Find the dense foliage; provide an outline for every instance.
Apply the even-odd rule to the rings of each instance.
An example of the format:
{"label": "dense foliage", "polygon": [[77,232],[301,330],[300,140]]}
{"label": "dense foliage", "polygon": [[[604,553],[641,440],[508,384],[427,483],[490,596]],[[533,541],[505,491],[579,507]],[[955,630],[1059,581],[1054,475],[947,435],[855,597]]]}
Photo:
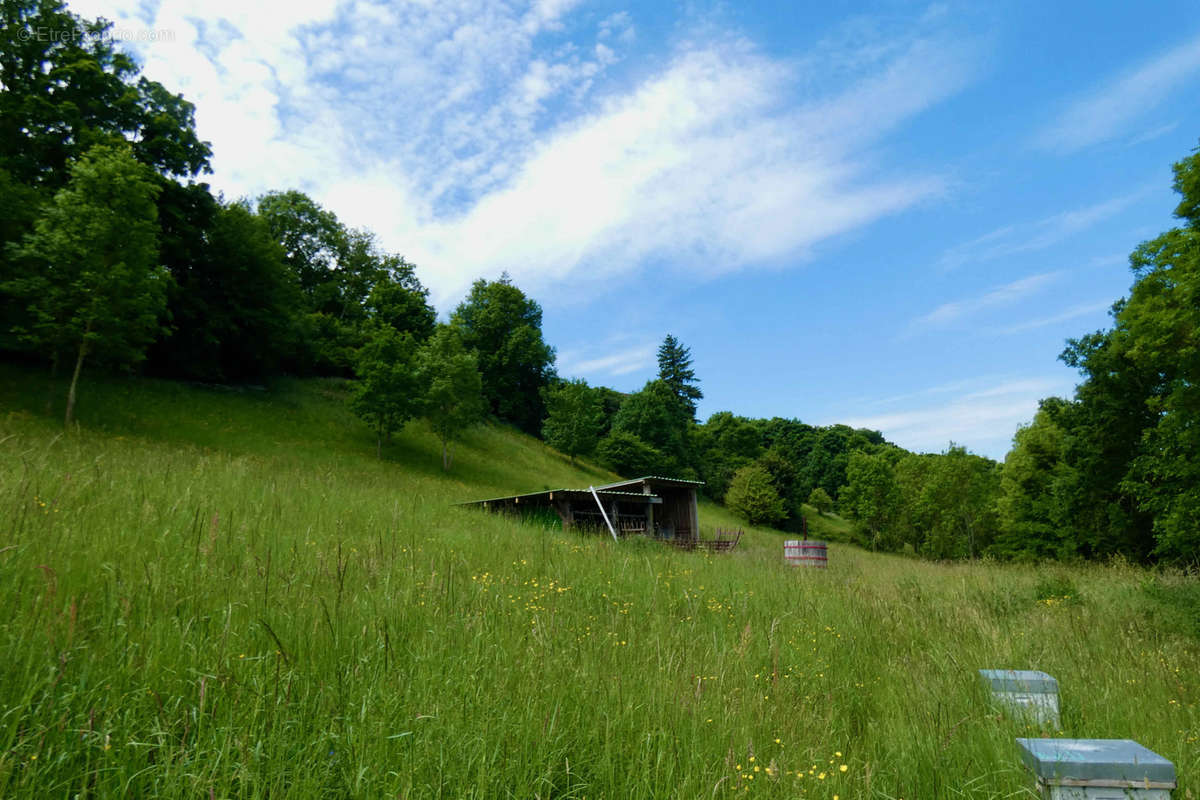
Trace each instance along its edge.
{"label": "dense foliage", "polygon": [[548,444],[569,456],[573,463],[578,456],[592,453],[597,446],[604,423],[604,412],[600,394],[583,380],[562,381],[545,389],[546,418],[543,424],[542,435]]}
{"label": "dense foliage", "polygon": [[504,275],[497,281],[478,280],[474,283],[468,296],[451,314],[451,324],[462,338],[463,344],[477,354],[485,399],[491,412],[498,418],[513,424],[523,431],[536,434],[541,428],[544,412],[542,391],[553,379],[554,349],[544,342],[541,331],[542,311],[539,303],[529,298]]}
{"label": "dense foliage", "polygon": [[1072,340],[1061,358],[1080,371],[1084,379],[1071,400],[1049,398],[1031,425],[1019,432],[1004,467],[1004,492],[1000,510],[1006,527],[1000,538],[1005,554],[1038,557],[1046,555],[1096,557],[1118,554],[1137,559],[1152,557],[1195,563],[1200,557],[1200,394],[1200,151],[1174,165],[1174,187],[1182,198],[1175,213],[1184,224],[1138,246],[1129,258],[1135,281],[1128,297],[1113,305],[1113,328]]}
{"label": "dense foliage", "polygon": [[13,330],[25,344],[47,357],[55,369],[63,358],[71,358],[74,366],[64,414],[68,425],[72,420],[78,380],[85,359],[90,355],[119,364],[137,363],[159,330],[159,319],[164,309],[168,274],[156,265],[157,225],[154,197],[157,190],[146,169],[135,160],[127,147],[97,145],[71,164],[69,182],[55,194],[20,245],[12,248],[13,260],[20,270],[2,286],[19,307]]}

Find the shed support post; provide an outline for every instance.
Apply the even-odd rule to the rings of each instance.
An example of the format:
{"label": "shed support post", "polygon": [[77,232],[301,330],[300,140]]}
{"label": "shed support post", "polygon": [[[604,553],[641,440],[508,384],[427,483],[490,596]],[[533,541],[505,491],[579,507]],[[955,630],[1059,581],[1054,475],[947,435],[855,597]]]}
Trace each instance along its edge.
{"label": "shed support post", "polygon": [[604,520],[615,542],[619,542],[618,536],[598,495],[594,486],[590,486],[589,488]]}

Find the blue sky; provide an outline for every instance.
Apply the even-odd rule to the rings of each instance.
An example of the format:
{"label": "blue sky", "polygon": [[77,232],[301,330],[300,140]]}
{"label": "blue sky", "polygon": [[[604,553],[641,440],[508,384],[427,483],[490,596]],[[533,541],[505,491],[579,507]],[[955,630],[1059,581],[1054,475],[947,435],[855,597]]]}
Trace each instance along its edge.
{"label": "blue sky", "polygon": [[628,5],[551,0],[529,3],[238,2],[189,0],[167,4],[86,0],[70,4],[78,14],[109,17],[151,76],[196,102],[198,131],[215,146],[213,185],[232,198],[297,187],[414,262],[444,316],[475,279],[507,273],[543,305],[545,337],[558,349],[559,373],[624,390],[636,390],[655,373],[654,350],[668,332],[690,346],[704,393],[700,416],[721,411],[871,427],[913,450],[940,451],[951,441],[999,459],[1042,396],[1070,393],[1077,376],[1056,360],[1067,339],[1108,325],[1107,309],[1131,284],[1126,257],[1137,243],[1172,225],[1171,165],[1200,141],[1200,22],[1191,3],[813,3],[705,3]]}

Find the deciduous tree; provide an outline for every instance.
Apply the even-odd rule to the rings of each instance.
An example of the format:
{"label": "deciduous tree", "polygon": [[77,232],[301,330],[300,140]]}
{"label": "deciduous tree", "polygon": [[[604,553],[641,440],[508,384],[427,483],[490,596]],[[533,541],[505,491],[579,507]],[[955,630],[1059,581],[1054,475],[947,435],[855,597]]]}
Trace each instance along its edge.
{"label": "deciduous tree", "polygon": [[786,517],[786,510],[768,472],[759,464],[752,464],[741,468],[734,475],[725,498],[725,505],[752,525],[776,525]]}
{"label": "deciduous tree", "polygon": [[162,330],[159,319],[164,309],[169,275],[158,263],[156,195],[157,187],[148,169],[137,162],[127,146],[97,146],[71,166],[69,183],[58,191],[16,253],[28,266],[21,277],[8,282],[4,288],[24,302],[29,322],[18,334],[56,364],[69,354],[75,362],[67,398],[65,420],[68,425],[73,419],[78,379],[89,355],[125,366],[143,360],[147,346]]}
{"label": "deciduous tree", "polygon": [[543,437],[547,444],[568,455],[573,464],[577,456],[590,454],[596,448],[604,422],[600,395],[582,380],[571,380],[548,387],[545,391],[547,417],[543,425]]}
{"label": "deciduous tree", "polygon": [[633,434],[625,431],[615,430],[601,440],[597,448],[597,458],[603,463],[623,477],[635,477],[656,474],[662,474],[670,471],[669,459],[662,453]]}
{"label": "deciduous tree", "polygon": [[806,503],[817,510],[818,514],[823,515],[830,513],[833,508],[833,501],[823,488],[817,487],[812,490]]}
{"label": "deciduous tree", "polygon": [[864,542],[874,549],[890,549],[895,537],[893,529],[897,521],[901,498],[891,464],[885,455],[856,451],[849,454],[846,467],[847,485],[842,488],[839,500],[841,507],[854,522],[857,530]]}
{"label": "deciduous tree", "polygon": [[399,332],[389,326],[379,325],[372,329],[366,342],[358,352],[355,364],[358,384],[351,400],[351,409],[375,430],[377,438],[377,457],[382,457],[382,444],[424,408],[426,394],[422,376],[417,367],[417,347],[411,335]]}
{"label": "deciduous tree", "polygon": [[553,377],[554,349],[544,342],[541,329],[542,311],[538,303],[529,298],[505,275],[498,281],[479,280],[474,283],[468,296],[451,314],[451,325],[458,331],[464,345],[477,354],[484,395],[491,413],[528,433],[537,434],[545,416],[541,391]]}
{"label": "deciduous tree", "polygon": [[449,326],[441,325],[420,351],[421,378],[427,387],[424,405],[424,413],[442,444],[442,462],[444,470],[450,470],[453,458],[453,446],[465,430],[482,421],[486,406],[482,394],[482,382],[475,354],[466,349],[457,331]]}
{"label": "deciduous tree", "polygon": [[85,20],[69,12],[64,3],[53,0],[4,0],[0,5],[0,152],[0,166],[22,183],[57,190],[69,179],[67,165],[95,146],[127,144],[134,159],[165,175],[193,176],[207,169],[211,148],[196,136],[193,105],[143,76],[134,60],[115,46],[109,22]]}
{"label": "deciduous tree", "polygon": [[660,380],[647,382],[642,390],[626,397],[613,421],[613,430],[632,434],[670,459],[672,471],[678,472],[686,465],[690,415],[686,407],[666,383]]}

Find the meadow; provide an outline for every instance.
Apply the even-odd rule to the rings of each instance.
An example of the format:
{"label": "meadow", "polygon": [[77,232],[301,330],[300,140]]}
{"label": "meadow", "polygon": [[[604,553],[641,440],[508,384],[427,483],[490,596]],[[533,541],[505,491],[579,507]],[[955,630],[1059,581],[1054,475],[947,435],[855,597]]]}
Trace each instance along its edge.
{"label": "meadow", "polygon": [[[2,367],[0,388],[0,797],[784,798],[1033,798],[1033,782],[1020,766],[1013,737],[1038,734],[1135,739],[1176,763],[1180,800],[1200,794],[1200,639],[1194,577],[1122,564],[930,563],[831,543],[829,570],[796,570],[781,563],[783,533],[753,527],[728,555],[680,552],[643,539],[619,542],[460,508],[454,503],[518,491],[599,483],[612,476],[500,426],[478,427],[458,448],[451,473],[441,472],[439,444],[420,422],[410,425],[378,461],[372,435],[345,410],[345,383],[299,380],[241,392],[147,380],[87,380],[75,430],[44,414],[44,378],[22,368]],[[1034,668],[1054,674],[1061,686],[1062,731],[1036,730],[993,710],[974,672],[981,667]],[[700,511],[703,528],[742,527],[722,508],[706,503]],[[821,517],[813,534],[845,539],[845,522]]]}

